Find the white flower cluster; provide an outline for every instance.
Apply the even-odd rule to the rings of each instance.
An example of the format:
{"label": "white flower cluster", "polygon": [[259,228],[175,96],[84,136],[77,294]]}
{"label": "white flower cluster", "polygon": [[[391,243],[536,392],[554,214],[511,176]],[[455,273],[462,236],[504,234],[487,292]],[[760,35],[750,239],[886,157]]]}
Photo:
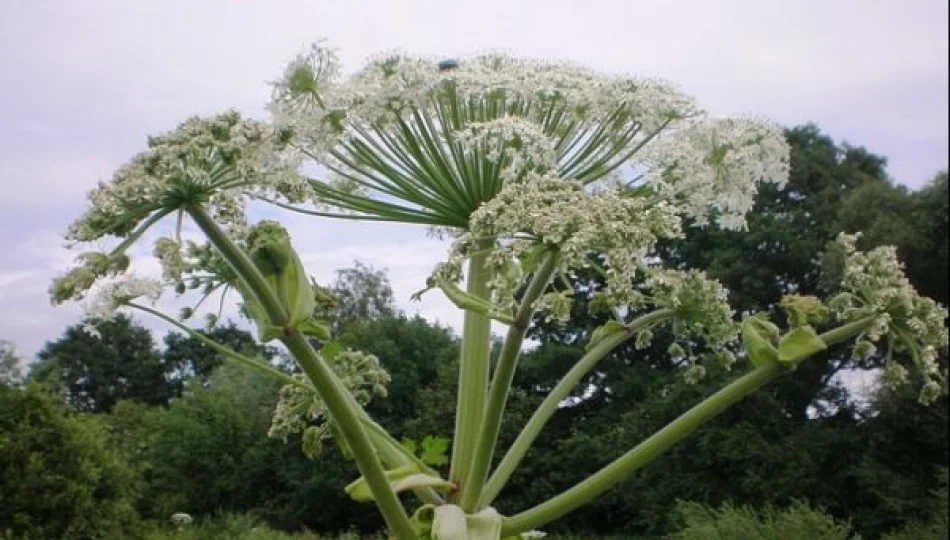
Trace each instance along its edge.
{"label": "white flower cluster", "polygon": [[153,279],[136,277],[133,273],[108,282],[103,282],[96,286],[92,295],[85,301],[84,310],[86,317],[97,320],[108,320],[114,317],[117,311],[127,302],[143,297],[153,302],[160,297],[163,287],[162,283]]}
{"label": "white flower cluster", "polygon": [[184,257],[183,246],[178,242],[170,238],[161,237],[155,243],[153,254],[158,260],[162,269],[162,275],[163,279],[169,282],[177,283],[181,282],[183,273],[187,270]]}
{"label": "white flower cluster", "polygon": [[780,128],[769,122],[750,119],[728,118],[724,119],[701,119],[687,122],[678,129],[662,135],[653,143],[645,147],[642,153],[646,168],[645,181],[666,198],[681,206],[683,212],[701,226],[713,219],[721,228],[740,229],[745,227],[745,215],[752,209],[759,184],[769,182],[781,187],[785,185],[789,172],[789,147]]}
{"label": "white flower cluster", "polygon": [[696,270],[683,271],[679,270],[659,269],[650,273],[643,286],[648,292],[646,301],[659,309],[667,309],[673,312],[673,320],[677,335],[701,340],[709,347],[718,348],[734,341],[737,337],[738,327],[733,318],[734,312],[728,303],[728,289],[724,288],[718,281],[708,278],[704,272]]}
{"label": "white flower cluster", "polygon": [[[392,185],[403,186],[406,178],[429,175],[432,170],[446,171],[462,189],[468,213],[499,191],[497,160],[504,154],[507,181],[528,170],[556,170],[558,175],[587,183],[609,177],[629,164],[655,193],[702,226],[712,221],[723,227],[741,229],[761,182],[782,186],[788,178],[789,148],[780,129],[772,123],[750,119],[706,119],[690,98],[668,83],[606,74],[569,64],[492,54],[454,61],[394,54],[382,55],[349,78],[342,79],[334,51],[317,46],[292,61],[274,87],[273,112],[279,123],[299,135],[295,143],[330,168],[364,180],[365,198],[409,195]],[[446,203],[460,197],[433,186],[417,191]],[[454,156],[461,141],[470,160],[465,164],[444,162],[446,156]],[[358,210],[366,205],[344,203],[343,207]]]}
{"label": "white flower cluster", "polygon": [[93,241],[108,234],[123,236],[129,233],[135,225],[156,210],[163,208],[177,208],[188,202],[206,202],[218,218],[227,225],[240,228],[244,225],[243,197],[245,193],[278,196],[293,202],[308,200],[311,192],[307,183],[297,172],[298,163],[280,152],[281,137],[264,124],[243,118],[234,110],[210,118],[191,118],[169,133],[148,139],[148,150],[139,154],[116,172],[110,182],[101,184],[89,194],[91,208],[71,226],[67,238],[79,242]]}
{"label": "white flower cluster", "polygon": [[192,516],[186,513],[179,512],[171,515],[170,519],[173,524],[178,527],[182,527],[191,524],[193,520]]}
{"label": "white flower cluster", "polygon": [[589,255],[600,254],[605,262],[607,294],[618,304],[630,303],[636,297],[633,282],[637,270],[658,239],[678,236],[680,223],[672,208],[662,203],[650,206],[641,198],[624,197],[617,190],[606,190],[596,194],[588,193],[580,182],[529,173],[525,180],[507,184],[496,197],[481,206],[470,218],[470,236],[476,238],[501,238],[489,258],[496,268],[493,289],[512,292],[513,287],[510,278],[518,278],[518,272],[507,272],[504,267],[514,259],[522,257],[539,244],[555,248],[560,252],[562,268],[569,273],[591,265]]}
{"label": "white flower cluster", "polygon": [[[671,347],[671,356],[686,360],[688,366],[683,376],[693,385],[706,374],[705,368],[697,363],[698,357],[693,352],[693,344],[701,345],[705,350],[715,351],[713,355],[716,361],[728,370],[735,362],[735,355],[725,347],[736,341],[738,333],[738,326],[733,319],[734,312],[728,303],[728,291],[717,281],[708,278],[704,272],[695,270],[686,271],[663,269],[658,269],[651,272],[642,287],[646,292],[644,302],[658,309],[666,309],[672,312],[671,323],[677,340]],[[638,337],[640,348],[644,347],[652,335]]]}
{"label": "white flower cluster", "polygon": [[528,172],[545,173],[556,168],[558,159],[556,148],[556,140],[544,133],[540,125],[536,123],[517,116],[506,116],[489,121],[471,123],[454,136],[469,155],[480,154],[500,168],[499,177],[503,182],[512,182],[520,179]]}
{"label": "white flower cluster", "polygon": [[[355,136],[360,126],[380,126],[410,120],[416,111],[449,104],[454,115],[440,120],[459,128],[463,117],[476,121],[504,115],[509,112],[542,120],[554,113],[587,122],[613,122],[617,128],[636,125],[651,133],[671,119],[691,116],[698,112],[693,101],[666,82],[610,76],[585,68],[563,63],[515,58],[507,55],[491,54],[441,64],[436,58],[414,57],[399,53],[381,55],[345,81],[339,79],[339,68],[335,52],[317,44],[291,61],[280,80],[275,81],[271,109],[279,120],[287,120],[289,127],[306,134],[305,141],[331,143],[335,137]],[[482,108],[489,102],[496,102],[500,110],[487,111]],[[309,148],[313,153],[320,154],[327,148]]]}
{"label": "white flower cluster", "polygon": [[[302,382],[304,386],[288,384],[280,390],[279,399],[272,418],[272,423],[267,435],[286,441],[289,435],[300,432],[303,436],[303,451],[310,457],[316,457],[321,451],[323,441],[333,438],[336,429],[325,403],[317,394],[314,388],[304,375],[298,374],[293,377]],[[390,380],[389,374],[381,365],[376,356],[352,350],[336,352],[328,362],[358,403],[364,406],[375,397],[386,397],[388,393],[386,387]],[[341,438],[337,437],[338,444],[343,444]]]}
{"label": "white flower cluster", "polygon": [[98,252],[89,252],[78,255],[77,260],[81,264],[69,270],[65,275],[55,279],[49,290],[52,302],[58,304],[68,300],[82,300],[86,293],[99,279],[120,274],[126,271],[130,263],[129,259],[126,255],[111,256],[107,254]]}
{"label": "white flower cluster", "polygon": [[[932,401],[939,394],[946,375],[941,373],[937,363],[938,351],[948,348],[947,309],[929,298],[920,296],[905,276],[902,265],[893,246],[882,246],[867,252],[858,251],[855,244],[859,236],[841,233],[837,240],[845,256],[843,277],[841,284],[843,291],[827,303],[831,311],[841,322],[850,322],[875,316],[873,324],[861,337],[855,350],[857,356],[869,357],[877,350],[876,344],[886,336],[893,342],[895,351],[906,350],[911,354],[925,382],[920,401]],[[892,379],[896,377],[902,371],[891,367]]]}

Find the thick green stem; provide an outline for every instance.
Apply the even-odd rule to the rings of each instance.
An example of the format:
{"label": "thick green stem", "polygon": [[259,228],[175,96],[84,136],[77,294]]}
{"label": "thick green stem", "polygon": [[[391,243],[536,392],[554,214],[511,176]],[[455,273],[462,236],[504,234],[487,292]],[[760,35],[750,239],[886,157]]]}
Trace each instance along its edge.
{"label": "thick green stem", "polygon": [[508,395],[527,330],[536,311],[536,301],[544,292],[552,280],[561,258],[557,252],[551,252],[546,255],[539,265],[523,295],[513,323],[509,329],[498,359],[492,380],[483,420],[476,444],[467,480],[463,487],[460,505],[466,512],[473,513],[477,511],[481,490],[485,483],[499,432],[502,418]]}
{"label": "thick green stem", "polygon": [[[467,474],[471,464],[479,428],[482,422],[489,380],[490,336],[490,319],[474,311],[465,311],[464,317],[459,372],[459,382],[456,421],[449,480],[463,490],[467,480]],[[487,256],[486,248],[493,240],[477,242],[473,248],[475,252],[470,259],[467,280],[467,292],[471,295],[480,298],[487,298],[490,272],[486,266]]]}
{"label": "thick green stem", "polygon": [[[514,535],[546,524],[591,501],[648,463],[691,434],[702,425],[742,399],[789,370],[777,362],[772,362],[755,369],[731,383],[688,411],[628,452],[587,479],[557,496],[517,515],[504,520],[502,535]],[[847,340],[865,330],[871,324],[873,317],[839,327],[820,336],[828,346]]]}
{"label": "thick green stem", "polygon": [[296,359],[313,384],[342,433],[352,452],[356,464],[370,489],[391,533],[398,538],[406,540],[415,540],[417,536],[399,500],[386,478],[383,467],[367,434],[362,427],[360,411],[352,407],[345,387],[329,366],[317,354],[304,335],[294,329],[281,339]]}
{"label": "thick green stem", "polygon": [[[352,405],[351,396],[341,381],[300,332],[294,329],[289,331],[280,339],[293,355],[326,405],[332,418],[340,428],[352,452],[358,467],[370,488],[390,530],[396,537],[405,540],[413,540],[417,538],[403,507],[386,479],[382,465],[368,437],[361,424],[360,411]],[[208,214],[200,206],[192,206],[186,209],[192,218],[252,292],[275,326],[284,326],[288,317],[287,311],[255,265],[241,248],[235,244]]]}
{"label": "thick green stem", "polygon": [[545,425],[558,409],[560,405],[586,374],[615,348],[635,335],[642,329],[657,323],[671,316],[672,312],[668,310],[659,310],[638,318],[628,325],[626,330],[609,335],[588,351],[568,372],[548,395],[532,416],[508,451],[482,491],[479,506],[487,506],[496,498],[518,466]]}
{"label": "thick green stem", "polygon": [[239,278],[243,280],[261,305],[274,325],[281,326],[287,321],[288,315],[286,310],[269,286],[265,278],[244,250],[232,241],[225,232],[207,213],[201,206],[190,206],[186,210],[189,215],[195,222],[236,273]]}

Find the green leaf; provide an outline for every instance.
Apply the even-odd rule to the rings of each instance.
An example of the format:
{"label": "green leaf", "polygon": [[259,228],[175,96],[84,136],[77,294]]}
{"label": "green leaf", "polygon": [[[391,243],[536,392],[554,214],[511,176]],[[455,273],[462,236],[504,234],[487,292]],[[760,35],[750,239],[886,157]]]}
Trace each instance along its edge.
{"label": "green leaf", "polygon": [[332,361],[338,354],[344,350],[344,346],[340,342],[336,341],[327,341],[320,350],[321,355],[328,361]]}
{"label": "green leaf", "polygon": [[449,446],[449,439],[443,437],[427,436],[421,442],[422,452],[421,450],[420,458],[425,464],[433,466],[440,466],[448,463],[447,451]]}
{"label": "green leaf", "polygon": [[801,326],[792,330],[781,338],[778,349],[778,361],[784,364],[789,364],[794,365],[818,352],[825,350],[827,346],[811,326]]}
{"label": "green leaf", "polygon": [[420,538],[431,538],[432,525],[434,520],[435,506],[431,504],[426,504],[417,509],[410,519],[411,526]]}
{"label": "green leaf", "polygon": [[323,341],[331,339],[332,336],[329,327],[329,325],[324,322],[310,319],[297,324],[296,329],[306,335],[317,339]]}
{"label": "green leaf", "polygon": [[[454,489],[454,484],[437,476],[419,472],[413,464],[384,472],[394,492],[399,492],[416,488],[427,487],[439,490],[446,491]],[[362,476],[344,488],[346,492],[353,500],[362,502],[373,501],[374,497],[365,479]]]}
{"label": "green leaf", "polygon": [[401,441],[402,446],[408,450],[411,454],[416,455],[417,453],[417,445],[415,441],[411,439],[406,438]]}
{"label": "green leaf", "polygon": [[622,322],[615,320],[611,320],[594,330],[588,343],[585,349],[589,350],[595,346],[605,338],[613,334],[626,331],[627,327]]}
{"label": "green leaf", "polygon": [[753,364],[757,367],[763,366],[778,360],[778,352],[766,336],[772,337],[778,333],[778,329],[774,324],[755,316],[744,319],[741,328],[743,343]]}

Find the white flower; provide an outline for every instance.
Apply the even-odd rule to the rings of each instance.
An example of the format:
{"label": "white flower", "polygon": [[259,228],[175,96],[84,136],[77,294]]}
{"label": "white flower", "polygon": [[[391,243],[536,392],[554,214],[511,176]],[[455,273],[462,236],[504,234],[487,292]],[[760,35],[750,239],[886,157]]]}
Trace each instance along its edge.
{"label": "white flower", "polygon": [[695,385],[702,381],[702,380],[706,375],[706,371],[705,367],[699,364],[692,364],[683,372],[683,376],[686,383],[690,385]]}
{"label": "white flower", "polygon": [[298,161],[281,153],[281,136],[262,123],[242,118],[236,111],[230,111],[210,118],[190,118],[171,132],[149,138],[149,149],[139,154],[116,172],[110,182],[101,184],[89,194],[91,208],[71,226],[67,238],[77,242],[93,241],[109,234],[124,236],[149,215],[162,208],[178,208],[187,203],[207,202],[213,212],[228,226],[244,227],[243,197],[246,193],[283,198],[292,202],[302,202],[310,196],[309,184],[297,173]]}
{"label": "white flower", "polygon": [[720,227],[728,229],[745,229],[745,214],[751,210],[760,184],[766,182],[782,187],[787,182],[789,171],[789,147],[780,128],[772,123],[758,120],[734,118],[694,120],[677,129],[664,132],[656,142],[645,147],[642,154],[646,166],[645,181],[677,205],[700,225],[705,225],[712,217]]}
{"label": "white flower", "polygon": [[[919,399],[923,403],[931,403],[944,389],[942,382],[946,380],[946,373],[941,371],[936,361],[938,350],[946,350],[948,345],[947,309],[931,299],[920,296],[907,278],[894,246],[882,246],[867,252],[858,251],[856,245],[859,236],[841,233],[838,238],[838,244],[845,257],[841,287],[843,291],[827,304],[838,320],[846,323],[874,317],[855,350],[856,355],[873,354],[874,348],[864,344],[881,341],[885,337],[894,342],[895,349],[909,351],[924,382]],[[889,359],[885,373],[885,382],[891,386],[906,378],[906,369]]]}
{"label": "white flower", "polygon": [[[617,190],[607,190],[594,194],[588,193],[580,182],[529,173],[524,180],[507,184],[496,197],[481,206],[471,217],[470,236],[503,239],[496,249],[508,253],[507,258],[524,256],[533,246],[540,244],[558,248],[562,258],[562,267],[568,272],[589,266],[589,255],[600,253],[606,263],[606,291],[619,304],[634,302],[638,296],[633,287],[633,278],[658,239],[679,236],[679,220],[668,205],[662,203],[650,206],[642,198],[622,196]],[[464,246],[470,245],[470,238],[464,237],[456,243],[463,247],[456,250],[464,253]]]}
{"label": "white flower", "polygon": [[189,514],[180,512],[172,514],[171,518],[170,518],[173,524],[180,527],[192,523],[193,519]]}
{"label": "white flower", "polygon": [[893,246],[882,246],[867,252],[858,251],[855,245],[858,235],[840,234],[837,241],[845,256],[843,276],[841,286],[844,291],[828,303],[832,311],[842,322],[849,322],[872,316],[876,317],[866,336],[871,341],[876,341],[888,334],[896,331],[917,340],[925,350],[924,357],[930,357],[936,349],[944,349],[948,346],[947,309],[929,298],[920,296],[907,278]]}
{"label": "white flower", "polygon": [[[304,375],[297,374],[293,377],[300,381],[301,385],[288,384],[281,388],[268,435],[285,441],[290,434],[303,433],[303,451],[311,458],[320,454],[323,441],[332,438],[335,427],[326,405]],[[345,350],[327,358],[328,362],[358,403],[364,406],[370,402],[374,396],[384,397],[388,394],[386,386],[390,381],[390,375],[381,365],[377,357],[357,351]]]}
{"label": "white flower", "polygon": [[160,297],[162,290],[162,283],[153,279],[139,278],[131,274],[119,279],[99,284],[92,295],[85,303],[84,310],[87,317],[96,320],[108,320],[114,317],[118,309],[130,301],[143,297],[154,302]]}
{"label": "white flower", "polygon": [[181,244],[169,238],[158,238],[155,244],[153,255],[158,259],[162,269],[162,275],[164,279],[170,282],[180,282],[183,274],[186,270]]}
{"label": "white flower", "polygon": [[693,270],[687,271],[661,269],[651,271],[643,286],[644,290],[648,292],[646,301],[657,308],[671,310],[674,329],[678,337],[701,339],[710,349],[718,349],[736,340],[738,328],[733,319],[734,313],[727,301],[728,291],[717,281],[707,278],[705,272]]}
{"label": "white flower", "polygon": [[499,167],[499,179],[506,182],[516,181],[529,171],[544,173],[556,168],[558,159],[555,139],[545,133],[540,125],[532,121],[516,116],[505,116],[485,122],[473,122],[454,135],[467,154],[471,156],[479,152]]}

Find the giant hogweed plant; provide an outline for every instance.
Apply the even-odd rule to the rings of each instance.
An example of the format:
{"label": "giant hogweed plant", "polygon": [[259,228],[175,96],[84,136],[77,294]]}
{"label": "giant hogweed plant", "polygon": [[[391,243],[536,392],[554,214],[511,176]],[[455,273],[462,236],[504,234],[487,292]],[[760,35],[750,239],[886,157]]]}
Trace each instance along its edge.
{"label": "giant hogweed plant", "polygon": [[[742,229],[760,183],[785,183],[790,153],[779,127],[760,119],[711,117],[673,86],[661,81],[608,75],[566,64],[488,55],[447,62],[396,54],[379,57],[345,78],[332,51],[319,44],[291,61],[273,88],[270,122],[251,121],[232,111],[214,117],[189,119],[172,132],[149,139],[147,148],[90,193],[91,208],[69,228],[68,239],[76,245],[116,243],[110,251],[81,253],[76,266],[52,285],[53,301],[82,300],[95,321],[124,308],[146,312],[204,341],[224,355],[284,380],[270,435],[302,434],[305,451],[314,455],[324,440],[334,439],[355,462],[362,476],[346,488],[354,500],[375,501],[393,538],[443,540],[521,538],[604,493],[733,404],[827,348],[851,341],[855,358],[884,357],[888,382],[921,385],[921,401],[929,402],[947,388],[935,358],[947,346],[946,309],[914,292],[890,246],[860,253],[849,235],[839,239],[846,260],[840,294],[830,299],[791,295],[783,299],[784,328],[761,313],[738,320],[727,303],[727,290],[698,270],[665,270],[653,247],[693,226]],[[322,217],[425,225],[453,240],[449,254],[424,282],[464,311],[456,418],[450,465],[444,477],[370,418],[363,407],[373,396],[384,396],[389,377],[374,356],[342,349],[314,313],[326,311],[333,301],[310,279],[284,228],[276,221],[248,222],[246,207],[250,201]],[[707,361],[739,366],[736,379],[575,487],[512,516],[498,513],[494,502],[544,426],[570,392],[606,356],[629,339],[642,349],[660,326],[669,326],[676,337],[668,349],[689,382],[702,378]],[[584,355],[552,390],[505,453],[495,460],[499,428],[528,327],[539,317],[566,321],[572,300],[566,281],[583,268],[603,276],[591,306],[613,316],[592,334]],[[234,291],[265,342],[280,341],[296,360],[299,374],[288,374],[208,340],[187,323],[198,304]],[[154,242],[154,254],[162,266],[161,280],[136,277],[130,270],[129,251],[151,229],[172,232]],[[153,302],[169,289],[197,303],[176,317],[161,312]],[[490,361],[491,322],[508,327],[497,359]],[[420,502],[410,515],[397,494],[413,492]],[[201,243],[182,239],[185,228],[203,233]]]}

